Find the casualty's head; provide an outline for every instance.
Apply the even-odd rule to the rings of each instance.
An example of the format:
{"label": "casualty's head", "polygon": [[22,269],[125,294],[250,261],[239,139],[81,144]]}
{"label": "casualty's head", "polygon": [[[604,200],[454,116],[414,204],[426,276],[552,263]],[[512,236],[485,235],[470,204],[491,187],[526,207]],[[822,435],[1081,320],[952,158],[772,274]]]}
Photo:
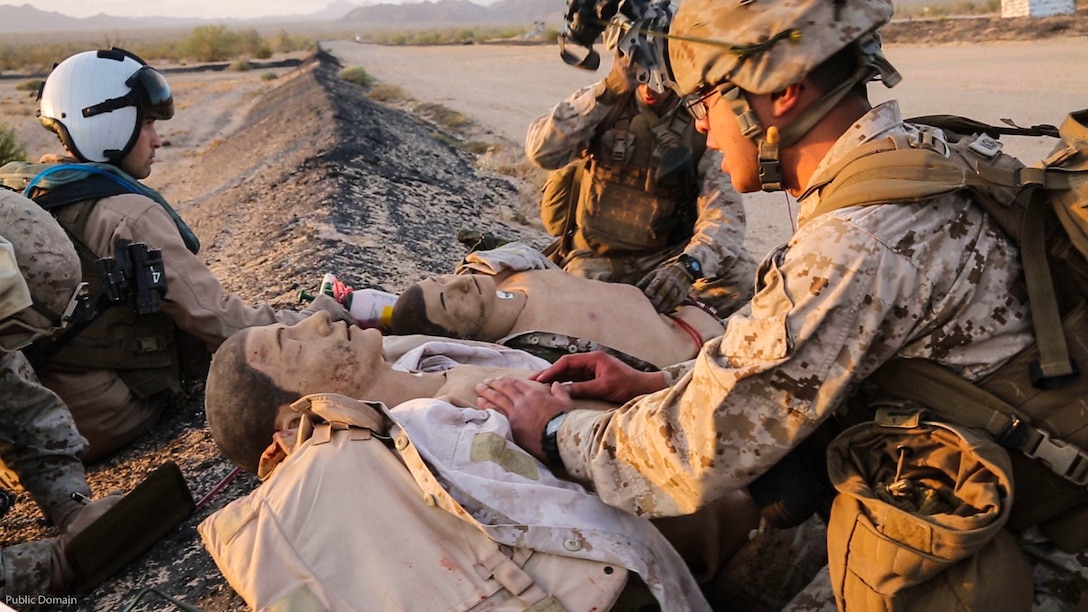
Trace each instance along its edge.
{"label": "casualty's head", "polygon": [[316,393],[337,393],[353,397],[366,393],[379,370],[388,367],[383,358],[381,333],[375,329],[366,330],[341,322],[333,322],[329,313],[321,311],[292,326],[280,324],[244,329],[232,335],[218,348],[213,357],[205,389],[205,407],[209,428],[221,452],[236,465],[255,472],[261,453],[271,442],[274,431],[293,427],[298,415],[290,409],[290,404],[305,395]]}
{"label": "casualty's head", "polygon": [[[731,174],[739,161],[764,171],[756,180],[766,190],[779,189],[778,150],[796,143],[847,95],[865,97],[865,83],[878,79],[891,88],[901,77],[882,55],[877,29],[889,21],[893,13],[892,0],[684,0],[672,22],[668,50],[671,74],[680,95],[688,96],[686,103],[699,124],[725,153]],[[819,96],[784,124],[757,103],[761,96],[772,101],[794,86],[811,87]],[[731,153],[737,158],[739,151],[728,151],[727,141],[745,139],[754,144],[747,160],[728,159]],[[739,190],[751,191],[750,185],[736,185]]]}
{"label": "casualty's head", "polygon": [[504,318],[497,316],[497,310],[503,306],[502,300],[511,294],[497,289],[495,280],[491,275],[473,274],[456,275],[448,274],[425,279],[412,285],[400,295],[394,307],[391,322],[392,333],[397,335],[422,334],[462,339],[495,341],[504,336],[506,330],[493,331],[490,325]]}
{"label": "casualty's head", "polygon": [[81,280],[80,261],[69,238],[53,217],[34,202],[14,192],[0,187],[0,352],[8,352],[20,349],[41,338],[52,335],[65,327],[85,294]]}
{"label": "casualty's head", "polygon": [[59,63],[48,76],[42,90],[39,117],[43,126],[57,134],[67,150],[80,161],[111,163],[139,180],[150,175],[155,150],[162,144],[155,129],[155,121],[171,119],[174,113],[172,93],[165,77],[134,54],[116,47],[108,50],[89,51],[76,54]]}

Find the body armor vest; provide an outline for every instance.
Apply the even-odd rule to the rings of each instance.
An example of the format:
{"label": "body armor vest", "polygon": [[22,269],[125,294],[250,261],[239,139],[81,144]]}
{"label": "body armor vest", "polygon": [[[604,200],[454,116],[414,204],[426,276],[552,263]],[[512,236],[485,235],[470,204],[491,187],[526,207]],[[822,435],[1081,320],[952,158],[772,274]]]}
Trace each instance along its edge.
{"label": "body armor vest", "polygon": [[[142,399],[163,391],[180,391],[180,362],[176,337],[177,330],[172,320],[163,313],[138,315],[132,305],[126,304],[105,309],[95,320],[57,351],[45,366],[65,370],[108,369],[115,370],[132,392]],[[103,282],[103,271],[97,262],[98,257],[84,242],[87,221],[98,200],[90,200],[66,206],[55,213],[57,220],[70,236],[80,258],[83,278],[88,283],[91,294],[96,295]]]}
{"label": "body armor vest", "polygon": [[691,237],[697,215],[696,200],[698,195],[697,162],[705,150],[705,137],[695,131],[692,121],[680,104],[662,116],[634,102],[633,93],[618,116],[611,120],[611,125],[591,142],[579,182],[575,218],[576,230],[571,247],[575,249],[587,249],[598,254],[635,254],[660,251]]}

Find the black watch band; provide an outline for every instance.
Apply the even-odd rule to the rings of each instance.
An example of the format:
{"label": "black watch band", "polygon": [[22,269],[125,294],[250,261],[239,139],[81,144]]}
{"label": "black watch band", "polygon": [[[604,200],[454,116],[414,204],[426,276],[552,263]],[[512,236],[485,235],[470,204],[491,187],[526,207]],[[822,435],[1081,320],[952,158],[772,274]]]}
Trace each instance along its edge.
{"label": "black watch band", "polygon": [[565,469],[565,466],[559,450],[557,437],[560,426],[567,412],[560,412],[549,420],[546,424],[542,432],[541,439],[541,446],[547,462],[550,466]]}
{"label": "black watch band", "polygon": [[686,272],[690,276],[692,281],[698,280],[704,278],[702,267],[698,260],[685,253],[679,255],[676,260],[684,266]]}

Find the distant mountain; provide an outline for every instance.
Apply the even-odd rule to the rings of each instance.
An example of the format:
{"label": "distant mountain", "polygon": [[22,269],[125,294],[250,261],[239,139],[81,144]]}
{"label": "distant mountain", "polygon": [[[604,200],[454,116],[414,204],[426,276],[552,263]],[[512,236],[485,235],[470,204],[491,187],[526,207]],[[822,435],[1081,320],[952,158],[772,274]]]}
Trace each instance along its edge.
{"label": "distant mountain", "polygon": [[297,15],[283,15],[244,20],[236,19],[175,18],[165,17],[132,18],[100,14],[86,18],[75,18],[52,11],[43,11],[28,5],[0,5],[0,33],[18,33],[129,30],[153,28],[180,28],[222,23],[234,27],[244,27],[260,24],[333,22],[341,19],[366,1],[352,2],[337,0],[317,13]]}
{"label": "distant mountain", "polygon": [[562,21],[565,3],[559,0],[498,0],[487,6],[464,0],[426,0],[422,2],[401,4],[384,3],[358,7],[343,17],[345,22],[371,26],[407,26],[419,24],[444,24],[457,25],[480,24],[525,24],[539,22],[558,23]]}
{"label": "distant mountain", "polygon": [[[100,14],[87,18],[75,18],[51,11],[43,11],[28,5],[0,5],[0,34],[10,33],[131,30],[154,28],[182,28],[221,23],[233,27],[251,27],[257,25],[311,23],[349,23],[356,26],[391,26],[402,27],[417,26],[488,24],[527,24],[539,22],[556,25],[562,22],[566,1],[556,0],[441,0],[399,4],[381,0],[335,0],[322,10],[308,14],[274,16],[243,20],[234,19],[172,18],[163,17],[133,18]],[[897,4],[905,7],[923,3],[937,5],[948,4],[962,0],[894,0]]]}

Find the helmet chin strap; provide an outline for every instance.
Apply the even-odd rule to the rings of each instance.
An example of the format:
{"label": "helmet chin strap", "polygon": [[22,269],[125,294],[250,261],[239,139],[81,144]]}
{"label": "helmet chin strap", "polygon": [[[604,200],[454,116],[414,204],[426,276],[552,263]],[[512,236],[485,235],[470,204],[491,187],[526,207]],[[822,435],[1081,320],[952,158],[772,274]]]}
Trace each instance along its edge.
{"label": "helmet chin strap", "polygon": [[757,146],[759,174],[762,190],[768,192],[782,190],[782,174],[778,149],[796,144],[847,95],[856,85],[874,80],[878,75],[886,87],[892,87],[901,80],[900,75],[880,53],[879,40],[874,33],[855,42],[855,48],[859,56],[859,66],[850,77],[826,93],[805,110],[790,124],[782,127],[770,126],[764,129],[745,96],[738,87],[723,95],[733,111],[741,128],[741,133]]}

